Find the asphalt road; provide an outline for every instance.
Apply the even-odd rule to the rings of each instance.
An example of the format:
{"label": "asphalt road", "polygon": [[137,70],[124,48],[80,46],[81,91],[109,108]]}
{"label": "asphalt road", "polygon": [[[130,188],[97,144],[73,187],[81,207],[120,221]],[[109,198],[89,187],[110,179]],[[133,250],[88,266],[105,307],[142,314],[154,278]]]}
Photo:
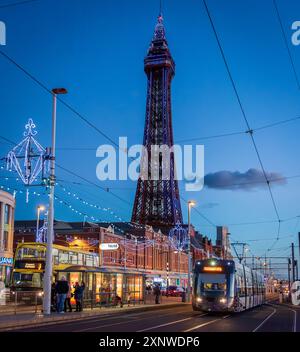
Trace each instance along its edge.
{"label": "asphalt road", "polygon": [[99,317],[91,318],[79,321],[59,323],[51,325],[23,329],[17,331],[28,332],[133,332],[214,332],[293,332],[300,331],[300,308],[269,304],[236,314],[215,315],[198,312],[193,312],[190,306],[181,306],[177,308],[163,309],[154,311],[140,312],[114,315],[110,317]]}

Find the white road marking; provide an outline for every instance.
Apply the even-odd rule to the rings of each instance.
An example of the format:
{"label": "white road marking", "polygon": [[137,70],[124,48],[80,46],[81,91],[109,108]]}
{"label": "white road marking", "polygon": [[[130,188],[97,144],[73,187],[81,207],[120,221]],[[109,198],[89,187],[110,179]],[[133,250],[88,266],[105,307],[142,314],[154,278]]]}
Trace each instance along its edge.
{"label": "white road marking", "polygon": [[277,309],[273,308],[273,312],[268,315],[253,331],[251,332],[255,332],[269,320],[277,311]]}
{"label": "white road marking", "polygon": [[[130,319],[126,322],[127,321],[124,321],[116,323],[108,324],[97,326],[90,327],[82,329],[76,330],[73,331],[76,332],[80,332],[97,329],[101,328],[114,326],[117,325],[129,323],[141,320],[149,319],[149,316],[147,316],[142,318],[136,319]],[[164,317],[168,317],[166,316],[171,315],[175,313],[172,313],[168,312],[167,314],[160,314],[157,316]],[[88,321],[87,323],[89,323]]]}
{"label": "white road marking", "polygon": [[[150,327],[145,329],[139,330],[136,332],[143,332],[151,330],[162,327],[170,325],[174,325],[174,324],[189,320],[193,319],[193,317],[189,317],[189,318],[182,319],[159,325]],[[206,312],[205,314],[201,314],[200,316],[208,315],[207,314]]]}
{"label": "white road marking", "polygon": [[294,321],[293,328],[293,332],[297,332],[297,311],[292,309],[289,309],[294,312]]}
{"label": "white road marking", "polygon": [[194,330],[205,326],[213,323],[217,321],[219,321],[222,319],[216,319],[211,321],[198,325],[186,330],[183,331],[185,332],[189,332]]}

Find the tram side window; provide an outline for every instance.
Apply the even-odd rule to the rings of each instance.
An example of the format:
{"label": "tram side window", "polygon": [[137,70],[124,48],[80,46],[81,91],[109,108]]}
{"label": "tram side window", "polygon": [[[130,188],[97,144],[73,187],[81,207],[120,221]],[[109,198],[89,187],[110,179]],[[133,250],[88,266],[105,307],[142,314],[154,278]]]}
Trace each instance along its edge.
{"label": "tram side window", "polygon": [[257,279],[256,272],[253,272],[253,294],[256,295],[258,294],[257,285]]}
{"label": "tram side window", "polygon": [[53,259],[54,265],[58,265],[59,263],[59,256],[58,252],[59,253],[57,248],[53,248],[53,253],[52,251],[53,257]]}
{"label": "tram side window", "polygon": [[59,263],[62,264],[68,264],[69,262],[69,253],[66,251],[64,251],[60,250],[59,253]]}
{"label": "tram side window", "polygon": [[70,252],[69,255],[69,262],[72,264],[76,264],[77,266],[78,262],[78,253],[72,252]]}
{"label": "tram side window", "polygon": [[78,265],[84,265],[84,257],[82,253],[78,253]]}
{"label": "tram side window", "polygon": [[243,272],[239,272],[238,274],[239,284],[239,291],[238,289],[239,295],[240,297],[244,297],[246,295],[245,288],[245,281]]}
{"label": "tram side window", "polygon": [[86,264],[86,266],[91,266],[92,268],[93,264],[93,256],[89,255],[86,255],[86,260],[85,258]]}

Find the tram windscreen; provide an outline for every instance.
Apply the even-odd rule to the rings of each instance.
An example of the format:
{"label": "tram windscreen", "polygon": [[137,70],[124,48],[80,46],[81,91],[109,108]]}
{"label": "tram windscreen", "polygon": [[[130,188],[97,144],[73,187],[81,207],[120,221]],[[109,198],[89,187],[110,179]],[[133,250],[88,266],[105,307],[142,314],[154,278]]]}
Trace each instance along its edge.
{"label": "tram windscreen", "polygon": [[21,273],[17,272],[19,273],[14,273],[13,278],[13,286],[18,287],[23,287],[42,288],[43,286],[42,278],[43,280],[43,278],[41,273]]}
{"label": "tram windscreen", "polygon": [[224,294],[225,293],[227,288],[227,284],[226,275],[224,274],[210,274],[202,273],[198,275],[197,289],[197,293],[220,293]]}

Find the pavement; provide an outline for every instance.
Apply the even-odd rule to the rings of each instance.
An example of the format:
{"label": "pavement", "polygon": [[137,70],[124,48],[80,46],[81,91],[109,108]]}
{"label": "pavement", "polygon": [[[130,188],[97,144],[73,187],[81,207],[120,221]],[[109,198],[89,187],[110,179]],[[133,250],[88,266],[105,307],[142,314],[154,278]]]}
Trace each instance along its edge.
{"label": "pavement", "polygon": [[121,314],[118,310],[113,314],[98,315],[70,321],[61,321],[41,326],[20,327],[15,330],[25,332],[135,332],[145,333],[164,332],[293,332],[300,331],[300,307],[289,306],[276,304],[267,304],[241,313],[231,314],[210,314],[192,311],[191,305],[182,303],[168,307],[167,305],[155,307],[155,312],[153,309],[124,311]]}
{"label": "pavement", "polygon": [[149,302],[148,304],[128,305],[130,306],[124,305],[122,308],[118,307],[107,307],[91,309],[85,309],[81,312],[76,312],[60,314],[56,313],[52,313],[48,316],[44,316],[41,311],[41,307],[38,307],[36,314],[35,308],[20,307],[15,313],[15,309],[8,306],[1,307],[0,314],[0,331],[8,331],[30,327],[32,328],[45,326],[51,324],[64,323],[78,321],[83,321],[86,319],[100,319],[104,317],[107,317],[127,315],[136,312],[142,312],[160,310],[168,309],[178,307],[186,304],[187,303],[178,302],[178,300],[163,300],[159,305]]}

